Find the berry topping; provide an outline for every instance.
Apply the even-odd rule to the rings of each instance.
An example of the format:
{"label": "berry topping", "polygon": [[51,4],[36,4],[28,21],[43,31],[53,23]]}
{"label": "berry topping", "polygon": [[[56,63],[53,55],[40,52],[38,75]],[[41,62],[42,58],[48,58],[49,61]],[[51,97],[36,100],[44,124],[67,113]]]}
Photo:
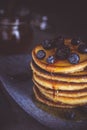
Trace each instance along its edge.
{"label": "berry topping", "polygon": [[71,40],[71,44],[74,45],[79,45],[81,41],[81,39],[79,38],[74,38]]}
{"label": "berry topping", "polygon": [[87,54],[87,44],[80,44],[78,48],[78,51],[83,54]]}
{"label": "berry topping", "polygon": [[57,48],[58,47],[62,47],[64,44],[64,38],[61,36],[59,36],[57,37],[52,40],[51,40],[54,46],[52,46]]}
{"label": "berry topping", "polygon": [[62,36],[58,36],[58,37],[54,39],[55,43],[56,48],[57,47],[60,47],[64,45],[64,38]]}
{"label": "berry topping", "polygon": [[55,61],[55,57],[52,55],[53,56],[49,56],[46,61],[48,62],[46,63],[53,64]]}
{"label": "berry topping", "polygon": [[43,48],[46,49],[52,49],[54,46],[54,41],[52,40],[44,40],[42,43]]}
{"label": "berry topping", "polygon": [[56,57],[61,60],[67,59],[70,53],[70,48],[68,46],[64,45],[62,46],[64,47],[59,48],[61,47],[57,48],[56,55]]}
{"label": "berry topping", "polygon": [[77,64],[78,63],[80,59],[79,55],[75,53],[71,53],[68,58],[68,61],[72,64]]}
{"label": "berry topping", "polygon": [[38,59],[43,59],[46,55],[47,54],[43,51],[45,50],[39,50],[36,55]]}

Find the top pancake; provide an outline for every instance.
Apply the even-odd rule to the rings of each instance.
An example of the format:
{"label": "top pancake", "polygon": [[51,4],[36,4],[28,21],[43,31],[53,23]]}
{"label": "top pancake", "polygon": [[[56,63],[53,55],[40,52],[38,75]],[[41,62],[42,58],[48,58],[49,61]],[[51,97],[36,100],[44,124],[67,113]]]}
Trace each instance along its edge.
{"label": "top pancake", "polygon": [[[76,53],[79,55],[80,59],[79,63],[75,64],[68,63],[70,62],[67,60],[56,60],[56,62],[52,64],[48,64],[46,61],[47,57],[48,57],[55,54],[56,50],[56,48],[55,48],[48,50],[44,49],[42,46],[43,45],[38,45],[33,49],[32,53],[32,57],[34,61],[38,66],[44,70],[49,71],[47,72],[58,73],[64,73],[62,74],[67,73],[71,73],[83,71],[87,66],[87,54],[82,54],[78,52],[77,48],[78,47],[71,44],[71,39],[65,39],[64,42],[64,44],[69,46],[71,50],[71,52]],[[46,53],[46,57],[43,59],[42,60],[38,59],[36,55],[38,54],[36,53],[40,50],[44,50]]]}

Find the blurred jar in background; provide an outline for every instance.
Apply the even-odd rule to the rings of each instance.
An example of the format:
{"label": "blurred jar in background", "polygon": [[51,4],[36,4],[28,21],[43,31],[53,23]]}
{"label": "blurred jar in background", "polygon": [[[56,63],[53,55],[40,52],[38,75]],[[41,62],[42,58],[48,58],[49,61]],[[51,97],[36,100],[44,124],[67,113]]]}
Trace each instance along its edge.
{"label": "blurred jar in background", "polygon": [[30,23],[31,18],[30,13],[28,8],[24,7],[17,7],[19,8],[15,10],[17,11],[11,13],[11,15],[9,15],[9,13],[5,15],[3,14],[5,14],[3,9],[0,10],[0,16],[1,14],[0,21],[0,54],[12,54],[25,53],[29,53],[31,51],[33,39],[33,31],[31,26]]}

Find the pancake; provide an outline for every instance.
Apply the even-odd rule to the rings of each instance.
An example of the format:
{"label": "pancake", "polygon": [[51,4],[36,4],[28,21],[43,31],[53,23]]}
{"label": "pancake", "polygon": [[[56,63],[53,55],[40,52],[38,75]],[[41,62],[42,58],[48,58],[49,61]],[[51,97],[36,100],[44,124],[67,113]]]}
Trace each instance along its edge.
{"label": "pancake", "polygon": [[58,90],[78,90],[87,88],[87,83],[83,83],[79,82],[81,83],[69,82],[65,82],[54,80],[49,79],[51,80],[49,80],[40,76],[38,76],[38,75],[34,73],[33,76],[34,80],[38,83],[43,86],[43,84],[45,88],[48,88]]}
{"label": "pancake", "polygon": [[87,96],[87,89],[80,90],[74,91],[76,90],[72,91],[66,90],[67,91],[61,90],[63,91],[59,90],[47,89],[43,86],[42,86],[39,84],[33,79],[33,81],[36,87],[43,93],[47,93],[54,96],[54,97],[57,96],[71,97],[76,97]]}
{"label": "pancake", "polygon": [[86,69],[80,72],[71,73],[67,74],[55,73],[50,73],[45,70],[42,69],[36,65],[34,61],[31,62],[31,67],[34,72],[39,76],[43,77],[47,79],[57,80],[61,81],[70,82],[80,83],[81,82],[87,82],[87,70]]}
{"label": "pancake", "polygon": [[[80,105],[80,106],[85,104],[86,102],[87,104],[87,94],[86,96],[74,97],[69,97],[59,96],[55,96],[48,93],[44,93],[43,91],[40,91],[47,99],[51,100],[56,103],[59,102],[64,103],[62,104],[74,105],[72,106]],[[39,90],[40,90],[40,89],[39,88]]]}
{"label": "pancake", "polygon": [[75,106],[64,104],[63,104],[59,102],[56,103],[48,99],[43,95],[42,96],[42,92],[41,94],[40,92],[36,87],[35,85],[33,88],[33,89],[36,99],[42,103],[46,104],[47,105],[52,107],[65,108],[74,108]]}
{"label": "pancake", "polygon": [[[56,107],[71,108],[81,106],[83,106],[87,104],[87,54],[81,53],[78,50],[78,46],[80,45],[72,45],[71,40],[73,39],[64,39],[64,45],[69,47],[70,49],[70,53],[73,53],[78,55],[79,57],[79,62],[74,64],[70,63],[69,60],[65,59],[61,60],[60,59],[56,59],[54,62],[50,63],[47,62],[47,58],[50,56],[54,56],[56,54],[58,46],[48,49],[44,48],[41,44],[37,45],[32,51],[32,59],[31,63],[30,63],[33,74],[32,80],[33,80],[34,85],[33,89],[36,99],[41,102],[49,106]],[[38,51],[40,51],[40,50],[44,51],[45,54],[43,58],[41,59],[40,60],[37,56]],[[82,44],[84,43],[79,43]]]}
{"label": "pancake", "polygon": [[[53,64],[48,64],[46,61],[47,57],[51,55],[54,55],[56,50],[55,48],[50,50],[46,50],[41,46],[43,45],[39,45],[34,48],[32,52],[32,57],[36,64],[41,68],[48,71],[48,72],[57,73],[64,73],[62,74],[67,73],[71,73],[78,72],[84,70],[85,67],[86,69],[87,65],[87,55],[82,54],[78,52],[76,48],[73,46],[71,46],[71,40],[67,39],[66,38],[65,42],[69,47],[70,45],[71,51],[72,52],[74,53],[75,52],[80,56],[80,60],[79,64],[74,64],[76,65],[71,64],[66,60],[59,60],[57,61]],[[39,60],[36,55],[37,55],[38,50],[44,50],[45,53],[46,51],[46,56],[43,60]]]}

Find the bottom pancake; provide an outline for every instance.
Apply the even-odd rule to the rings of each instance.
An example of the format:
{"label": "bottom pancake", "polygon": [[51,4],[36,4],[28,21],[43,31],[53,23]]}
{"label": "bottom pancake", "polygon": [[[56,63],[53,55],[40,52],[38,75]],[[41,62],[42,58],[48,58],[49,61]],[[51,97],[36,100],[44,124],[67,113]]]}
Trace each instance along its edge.
{"label": "bottom pancake", "polygon": [[76,107],[76,106],[65,104],[64,104],[60,102],[56,102],[56,103],[46,98],[39,90],[35,85],[33,88],[33,89],[36,99],[41,102],[49,106],[53,107],[66,108],[72,108]]}

